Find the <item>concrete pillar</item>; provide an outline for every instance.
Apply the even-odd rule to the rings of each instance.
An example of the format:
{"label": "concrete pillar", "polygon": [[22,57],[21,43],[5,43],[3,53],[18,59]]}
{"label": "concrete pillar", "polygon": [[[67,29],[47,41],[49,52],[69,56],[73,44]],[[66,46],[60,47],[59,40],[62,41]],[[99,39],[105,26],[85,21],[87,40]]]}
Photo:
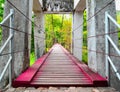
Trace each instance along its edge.
{"label": "concrete pillar", "polygon": [[79,25],[83,23],[83,12],[81,11],[78,12],[77,10],[75,13],[74,11],[73,18],[73,33],[72,31],[73,35],[72,33],[73,39],[72,37],[73,41],[72,44],[73,42],[73,51],[72,51],[74,56],[78,58],[80,60],[82,60],[82,49],[83,37],[83,33],[82,35],[83,31],[83,26],[81,26]]}
{"label": "concrete pillar", "polygon": [[[14,47],[13,52],[14,52],[13,56],[14,56],[13,60],[14,60],[12,67],[12,73],[13,77],[16,77],[29,66],[29,50],[30,45],[29,41],[32,41],[29,38],[30,35],[27,34],[31,33],[31,21],[26,18],[25,16],[26,16],[31,19],[32,11],[32,0],[9,0],[9,2],[6,1],[8,0],[6,0],[5,4],[5,8],[4,17],[7,16],[11,8],[15,10],[14,19],[15,17],[14,22],[15,20],[14,24],[14,28],[16,29],[18,29],[14,31]],[[5,55],[0,57],[0,61],[3,61],[1,62],[0,63],[0,74],[6,64],[8,60],[9,56],[10,55]],[[9,28],[7,28],[3,27],[2,38],[2,45],[8,37],[9,32]],[[5,86],[8,82],[8,74],[7,72],[0,85],[0,87],[1,87]],[[3,53],[8,53],[9,51],[9,46],[7,46],[4,51]],[[9,26],[9,21],[8,21],[3,25]],[[24,14],[22,14],[16,9],[18,9]]]}
{"label": "concrete pillar", "polygon": [[34,22],[37,26],[34,27],[35,31],[34,29],[34,39],[35,49],[35,53],[36,59],[37,59],[44,54],[45,42],[45,38],[44,25],[44,16],[43,12],[35,12],[35,15]]}
{"label": "concrete pillar", "polygon": [[[105,77],[105,35],[101,36],[96,36],[98,35],[105,34],[105,23],[104,25],[105,17],[105,11],[108,11],[110,15],[114,18],[115,18],[116,14],[115,7],[115,1],[109,0],[86,0],[87,8],[88,24],[88,64],[91,69],[99,73],[103,76]],[[119,89],[120,85],[120,81],[119,83],[118,80],[115,75],[115,72],[114,74],[112,67],[110,70],[110,85],[118,89]],[[117,54],[116,55],[114,48],[113,50],[112,46],[108,46],[110,47],[110,53],[114,55],[115,55],[115,56],[111,56],[111,57],[119,72],[120,68],[120,66],[119,68],[120,63],[117,58],[118,57],[115,57]],[[113,40],[116,44],[117,46],[118,42],[117,33],[115,35],[115,33],[110,35]],[[111,27],[110,28],[110,32],[112,32],[116,31],[116,29],[114,25],[113,25],[111,21],[110,23]]]}
{"label": "concrete pillar", "polygon": [[[97,37],[93,37],[97,35],[96,34],[96,28],[95,17],[93,17],[93,19],[92,17],[90,21],[88,21],[88,26],[87,24],[88,28],[88,37],[93,36],[91,39],[90,37],[88,40],[88,64],[91,69],[95,71],[97,71],[97,61],[96,57],[97,59],[96,54],[98,53],[90,51],[89,50],[89,49],[95,51],[96,51],[96,38]],[[95,14],[95,1],[93,1],[87,0],[86,5],[87,3],[86,7],[87,5],[87,15],[88,19]]]}

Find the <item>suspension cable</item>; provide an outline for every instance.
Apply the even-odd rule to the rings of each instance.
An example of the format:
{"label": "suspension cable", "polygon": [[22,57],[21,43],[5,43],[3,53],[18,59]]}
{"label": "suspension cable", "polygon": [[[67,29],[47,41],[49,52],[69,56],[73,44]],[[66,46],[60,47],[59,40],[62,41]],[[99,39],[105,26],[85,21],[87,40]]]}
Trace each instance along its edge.
{"label": "suspension cable", "polygon": [[[6,1],[10,4],[20,13],[29,21],[35,25],[36,27],[41,28],[36,24],[28,17],[20,10],[12,3],[8,0]],[[45,31],[40,30],[43,32]]]}
{"label": "suspension cable", "polygon": [[[10,53],[6,53],[0,54],[0,56],[3,56],[11,54],[20,53],[24,52],[25,50],[17,50],[19,51],[14,51]],[[28,51],[32,50],[29,48],[27,49],[26,50]],[[45,45],[41,46],[39,47],[44,47]]]}
{"label": "suspension cable", "polygon": [[[86,20],[86,22],[89,21],[98,14],[108,6],[114,1],[116,0],[113,0],[108,3],[103,7],[99,10],[92,16]],[[84,24],[82,23],[77,27],[72,31],[74,32]]]}
{"label": "suspension cable", "polygon": [[[110,34],[108,35],[113,34],[120,32],[120,30],[117,31],[115,31],[102,34],[99,34],[95,36],[88,36],[87,39],[92,38],[104,36]],[[73,39],[76,40],[83,40],[83,37],[79,38]]]}
{"label": "suspension cable", "polygon": [[[0,26],[5,27],[10,29],[14,29],[12,30],[23,33],[30,35],[32,35],[32,34],[25,32],[22,31],[18,29],[4,25],[5,24],[0,24]],[[45,39],[46,38],[34,35],[34,37],[39,38]]]}
{"label": "suspension cable", "polygon": [[101,54],[107,55],[111,56],[118,57],[120,58],[120,56],[118,55],[116,55],[112,53],[108,54],[104,52],[96,50],[89,49],[84,47],[82,48],[78,47],[74,47],[76,48],[89,51],[91,52],[95,52]]}

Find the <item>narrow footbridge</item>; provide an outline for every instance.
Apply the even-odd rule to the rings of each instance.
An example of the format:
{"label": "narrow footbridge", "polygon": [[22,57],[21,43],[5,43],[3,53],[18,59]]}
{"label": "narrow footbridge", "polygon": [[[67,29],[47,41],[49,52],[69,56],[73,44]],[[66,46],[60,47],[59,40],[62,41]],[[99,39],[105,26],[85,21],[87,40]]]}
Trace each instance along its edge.
{"label": "narrow footbridge", "polygon": [[34,64],[21,74],[13,81],[13,85],[14,87],[29,86],[35,87],[44,86],[107,86],[107,80],[101,76],[97,73],[94,72],[89,69],[87,65],[83,63],[78,60],[72,55],[64,48],[60,45],[59,44],[55,44],[48,53],[43,56],[36,61],[35,64]]}

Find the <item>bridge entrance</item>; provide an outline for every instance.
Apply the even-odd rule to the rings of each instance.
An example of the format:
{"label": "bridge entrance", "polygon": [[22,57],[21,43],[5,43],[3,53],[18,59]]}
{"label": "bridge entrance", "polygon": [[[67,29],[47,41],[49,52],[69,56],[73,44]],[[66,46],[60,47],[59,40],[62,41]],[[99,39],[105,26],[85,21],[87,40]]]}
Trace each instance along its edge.
{"label": "bridge entrance", "polygon": [[[118,30],[116,27],[116,25],[119,29],[119,25],[116,21],[115,14],[116,13],[115,8],[115,1],[113,0],[104,0],[100,1],[96,0],[76,0],[75,2],[72,0],[45,0],[30,0],[24,1],[6,0],[5,6],[5,10],[4,19],[0,24],[1,27],[2,25],[3,31],[2,30],[3,38],[3,46],[1,46],[0,53],[1,57],[0,58],[1,63],[1,67],[0,69],[1,74],[0,81],[3,77],[4,74],[5,76],[1,84],[5,84],[8,83],[8,73],[5,73],[9,66],[9,81],[11,86],[12,80],[13,80],[17,77],[29,67],[30,60],[31,40],[31,31],[32,27],[31,25],[34,24],[34,35],[32,35],[34,39],[35,55],[37,60],[45,54],[45,45],[46,47],[45,41],[46,35],[44,23],[45,21],[43,16],[47,13],[71,13],[73,14],[73,18],[72,23],[73,23],[71,35],[72,35],[72,43],[71,41],[72,54],[80,61],[82,61],[82,49],[87,49],[88,53],[88,67],[93,71],[100,74],[101,75],[107,80],[109,85],[119,89],[119,87],[120,83],[118,82],[120,78],[119,70],[119,54],[120,52],[117,46],[118,44]],[[87,48],[83,48],[83,23],[83,12],[86,7],[87,14],[86,12],[87,18],[87,34],[88,32],[87,39]],[[58,42],[60,42],[59,39],[56,39],[56,34],[59,35],[59,33],[55,32],[53,32],[54,36],[54,39],[52,39],[53,43]],[[65,44],[61,43],[66,46],[66,49],[69,44],[66,44],[69,39],[67,39],[65,43]],[[34,21],[33,23],[32,16],[33,12],[34,14]],[[10,7],[11,8],[12,8],[11,12],[9,12]],[[55,31],[55,25],[52,30]],[[51,19],[52,21],[52,16]]]}

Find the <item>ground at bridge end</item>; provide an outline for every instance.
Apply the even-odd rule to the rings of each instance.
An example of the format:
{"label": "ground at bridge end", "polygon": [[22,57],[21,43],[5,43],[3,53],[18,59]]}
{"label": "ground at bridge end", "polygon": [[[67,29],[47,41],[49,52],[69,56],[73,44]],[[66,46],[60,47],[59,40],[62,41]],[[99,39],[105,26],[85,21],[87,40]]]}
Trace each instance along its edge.
{"label": "ground at bridge end", "polygon": [[120,92],[116,90],[114,88],[108,87],[40,87],[36,88],[30,87],[27,88],[23,87],[20,87],[16,88],[10,88],[3,92]]}

